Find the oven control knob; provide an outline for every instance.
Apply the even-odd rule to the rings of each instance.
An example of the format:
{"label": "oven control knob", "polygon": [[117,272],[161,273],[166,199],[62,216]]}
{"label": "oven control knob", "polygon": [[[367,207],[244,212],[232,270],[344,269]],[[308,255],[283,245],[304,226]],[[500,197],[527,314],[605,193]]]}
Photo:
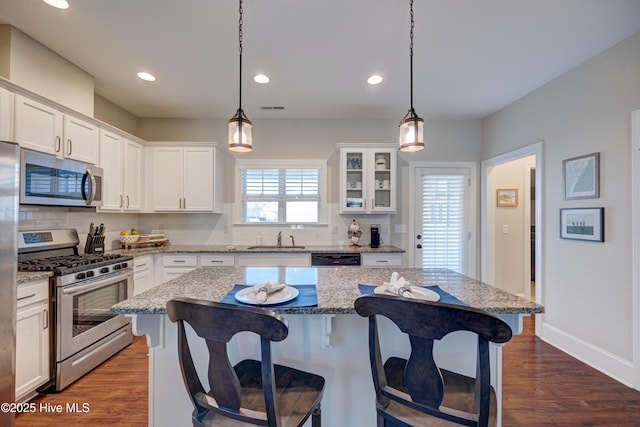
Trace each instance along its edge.
{"label": "oven control knob", "polygon": [[121,269],[121,265],[119,264],[115,264],[117,265],[114,265],[113,269],[115,270],[119,270]]}
{"label": "oven control knob", "polygon": [[104,267],[100,269],[100,273],[107,273],[109,272],[109,268],[108,267]]}
{"label": "oven control knob", "polygon": [[86,276],[85,273],[80,273],[76,274],[76,280],[81,280],[85,279]]}
{"label": "oven control knob", "polygon": [[122,263],[122,268],[126,268],[125,269],[128,267],[128,263],[124,262],[126,263]]}
{"label": "oven control knob", "polygon": [[87,271],[86,273],[86,277],[89,278],[89,277],[93,277],[95,273],[93,272],[95,271]]}

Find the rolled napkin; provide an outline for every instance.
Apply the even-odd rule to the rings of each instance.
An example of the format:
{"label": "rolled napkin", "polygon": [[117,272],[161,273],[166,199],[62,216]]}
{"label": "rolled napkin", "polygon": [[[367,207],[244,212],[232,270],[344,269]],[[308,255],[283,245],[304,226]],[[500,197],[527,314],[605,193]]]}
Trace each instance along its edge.
{"label": "rolled napkin", "polygon": [[256,301],[259,303],[263,303],[267,301],[268,295],[274,292],[278,291],[282,289],[287,285],[281,284],[275,281],[270,281],[256,284],[253,288],[255,295]]}
{"label": "rolled napkin", "polygon": [[385,282],[383,283],[385,291],[392,294],[397,295],[408,298],[414,298],[414,296],[411,292],[411,283],[406,281],[403,277],[399,277],[399,274],[397,272],[393,272],[390,279],[390,282]]}

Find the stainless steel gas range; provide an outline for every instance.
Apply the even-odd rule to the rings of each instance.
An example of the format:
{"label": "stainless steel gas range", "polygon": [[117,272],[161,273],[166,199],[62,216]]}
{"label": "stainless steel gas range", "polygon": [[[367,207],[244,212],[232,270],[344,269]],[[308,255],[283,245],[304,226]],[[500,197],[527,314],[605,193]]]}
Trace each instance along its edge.
{"label": "stainless steel gas range", "polygon": [[53,271],[53,276],[50,281],[51,316],[52,350],[52,382],[43,388],[60,391],[125,347],[133,341],[130,320],[122,315],[112,315],[109,310],[111,306],[132,296],[133,289],[132,270],[132,257],[128,256],[104,254],[78,254],[79,239],[76,229],[57,229],[53,230],[18,231],[18,270],[23,271]]}

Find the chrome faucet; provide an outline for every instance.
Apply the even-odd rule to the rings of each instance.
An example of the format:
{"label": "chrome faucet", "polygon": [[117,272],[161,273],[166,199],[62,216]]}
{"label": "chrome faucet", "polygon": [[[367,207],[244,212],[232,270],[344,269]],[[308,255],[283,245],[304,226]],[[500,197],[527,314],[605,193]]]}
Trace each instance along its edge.
{"label": "chrome faucet", "polygon": [[276,246],[279,248],[282,247],[282,235],[281,237],[282,232],[280,231],[279,230],[277,237],[277,242]]}
{"label": "chrome faucet", "polygon": [[292,242],[292,246],[294,247],[296,246],[294,237],[295,236],[291,235],[290,236]]}

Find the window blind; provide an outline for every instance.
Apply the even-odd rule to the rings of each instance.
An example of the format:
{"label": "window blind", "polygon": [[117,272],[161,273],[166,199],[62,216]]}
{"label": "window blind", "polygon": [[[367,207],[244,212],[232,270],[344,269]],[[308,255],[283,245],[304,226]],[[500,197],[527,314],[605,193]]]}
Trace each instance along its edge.
{"label": "window blind", "polygon": [[465,273],[465,267],[468,263],[468,217],[467,176],[463,174],[425,174],[422,179],[422,222],[423,226],[422,235],[422,268],[448,268],[456,272]]}

